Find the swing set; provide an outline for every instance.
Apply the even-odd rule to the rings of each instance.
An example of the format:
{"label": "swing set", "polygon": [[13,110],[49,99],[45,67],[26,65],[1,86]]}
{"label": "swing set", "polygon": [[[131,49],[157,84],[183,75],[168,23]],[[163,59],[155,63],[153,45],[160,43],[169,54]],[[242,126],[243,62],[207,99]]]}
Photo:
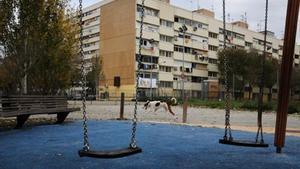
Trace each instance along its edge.
{"label": "swing set", "polygon": [[[80,31],[80,48],[81,62],[82,100],[83,126],[83,148],[79,152],[80,157],[110,158],[119,158],[143,152],[142,149],[137,146],[136,138],[137,120],[137,116],[138,92],[139,88],[138,84],[140,72],[140,66],[138,66],[136,78],[136,90],[134,110],[134,115],[132,121],[132,131],[129,146],[123,149],[100,151],[91,150],[88,138],[86,103],[86,76],[84,72],[83,35],[83,29],[82,18],[83,14],[82,9],[82,0],[79,0]],[[220,139],[218,143],[231,145],[253,147],[268,147],[269,145],[264,142],[263,133],[262,117],[263,107],[263,97],[264,77],[265,75],[264,68],[266,56],[266,51],[268,15],[268,0],[266,0],[265,13],[264,45],[263,56],[261,62],[262,69],[259,90],[258,108],[257,129],[255,140],[237,140],[232,137],[232,134],[230,120],[230,91],[228,81],[228,60],[226,56],[224,60],[225,72],[225,101],[226,105],[225,110],[225,133],[222,139]],[[290,75],[291,70],[286,72],[285,68],[289,66],[291,62],[288,57],[294,53],[289,53],[295,49],[288,46],[294,46],[296,30],[295,26],[289,19],[294,19],[297,24],[297,14],[299,11],[300,0],[289,0],[288,7],[288,11],[293,11],[287,13],[286,36],[288,40],[285,40],[284,49],[284,55],[288,53],[283,59],[282,69],[281,73],[287,77],[284,73],[288,73]],[[287,107],[288,102],[283,100],[284,98],[288,98],[288,92],[284,91],[288,89],[289,83],[288,79],[285,81],[281,79],[279,94],[279,104],[277,116],[276,129],[275,138],[276,136],[275,144],[277,147],[277,152],[281,152],[281,148],[283,147],[285,133],[286,121],[277,119],[282,118],[286,118],[286,114],[282,113]],[[141,13],[141,19],[137,60],[138,65],[141,65],[141,49],[143,34],[145,0],[142,0]],[[223,0],[223,23],[224,49],[226,49],[227,34],[226,29],[226,17],[225,0]]]}

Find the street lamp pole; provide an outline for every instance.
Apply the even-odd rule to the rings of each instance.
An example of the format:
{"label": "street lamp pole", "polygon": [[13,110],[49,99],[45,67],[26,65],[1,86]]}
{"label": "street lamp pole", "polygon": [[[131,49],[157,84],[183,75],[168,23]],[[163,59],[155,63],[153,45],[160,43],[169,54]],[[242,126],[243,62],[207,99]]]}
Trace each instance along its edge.
{"label": "street lamp pole", "polygon": [[153,99],[153,88],[152,84],[153,78],[152,80],[153,76],[152,73],[152,69],[154,65],[153,62],[153,58],[152,55],[150,61],[151,59],[150,63],[151,61],[150,74],[150,96],[152,101]]}
{"label": "street lamp pole", "polygon": [[182,82],[181,88],[183,89],[181,89],[182,95],[182,100],[183,102],[185,98],[184,83],[184,69],[185,69],[184,67],[185,63],[184,65],[185,60],[184,56],[186,55],[184,55],[185,49],[184,51],[185,47],[184,49],[185,39],[185,34],[188,29],[187,28],[183,23],[182,27],[179,28],[179,32],[181,32],[183,36],[183,44],[182,51],[183,49],[182,54],[183,61],[182,64],[182,72],[181,76]]}

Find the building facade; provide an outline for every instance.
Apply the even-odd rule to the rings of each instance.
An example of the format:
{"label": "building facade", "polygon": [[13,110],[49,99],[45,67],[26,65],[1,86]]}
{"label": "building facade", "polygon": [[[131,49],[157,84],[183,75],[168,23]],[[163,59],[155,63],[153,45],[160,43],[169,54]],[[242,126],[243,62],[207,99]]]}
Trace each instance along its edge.
{"label": "building facade", "polygon": [[101,6],[112,1],[113,0],[105,0],[100,2],[99,2],[87,7],[83,9],[83,19],[82,17],[83,23],[83,48],[85,59],[86,65],[88,72],[91,68],[92,64],[92,59],[100,56],[100,22]]}
{"label": "building facade", "polygon": [[[219,49],[223,49],[223,26],[222,21],[215,19],[213,12],[205,9],[200,9],[195,11],[191,11],[170,5],[169,0],[145,0],[145,13],[143,29],[142,50],[142,61],[140,79],[138,83],[141,90],[140,95],[179,96],[182,91],[194,97],[200,97],[204,89],[210,87],[204,86],[210,81],[214,83],[218,80],[219,73],[217,65],[218,61],[217,53]],[[141,0],[110,0],[98,5],[99,13],[85,16],[86,23],[91,19],[90,25],[85,25],[85,31],[89,37],[85,42],[85,46],[86,58],[93,57],[93,52],[99,52],[99,56],[102,58],[104,79],[100,80],[100,93],[107,93],[111,96],[119,96],[121,92],[125,92],[126,96],[133,97],[135,93],[136,76],[137,66],[136,57],[138,53],[141,9]],[[261,52],[263,51],[264,34],[262,33],[249,30],[247,23],[239,21],[226,24],[227,34],[230,41],[229,45],[238,48],[249,50],[253,48]],[[268,52],[273,58],[280,59],[282,56],[283,40],[277,39],[271,32],[268,32],[267,42]],[[294,66],[299,66],[300,47],[296,46]],[[100,38],[93,34],[100,31]],[[183,24],[186,29],[182,32]]]}

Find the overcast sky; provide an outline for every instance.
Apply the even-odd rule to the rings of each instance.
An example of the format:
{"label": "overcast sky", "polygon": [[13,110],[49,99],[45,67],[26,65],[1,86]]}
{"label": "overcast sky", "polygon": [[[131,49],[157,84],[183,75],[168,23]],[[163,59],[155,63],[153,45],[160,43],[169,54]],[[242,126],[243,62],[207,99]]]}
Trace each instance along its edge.
{"label": "overcast sky", "polygon": [[[265,4],[264,0],[226,0],[227,15],[230,14],[230,20],[232,21],[240,20],[245,13],[246,13],[248,23],[250,24],[250,29],[255,30],[263,30],[264,26],[264,21],[263,23],[265,12],[264,13]],[[269,21],[268,28],[275,33],[278,38],[282,38],[284,33],[285,17],[286,14],[287,0],[270,0],[269,3]],[[222,15],[222,0],[171,0],[171,4],[177,6],[191,10],[197,9],[199,4],[199,8],[206,8],[214,11],[217,19],[221,19]],[[83,3],[84,7],[88,6],[94,3],[101,1],[102,0],[83,0],[84,4]],[[298,22],[298,27],[297,42],[300,43],[300,16]],[[77,0],[71,0],[72,5],[77,5]]]}

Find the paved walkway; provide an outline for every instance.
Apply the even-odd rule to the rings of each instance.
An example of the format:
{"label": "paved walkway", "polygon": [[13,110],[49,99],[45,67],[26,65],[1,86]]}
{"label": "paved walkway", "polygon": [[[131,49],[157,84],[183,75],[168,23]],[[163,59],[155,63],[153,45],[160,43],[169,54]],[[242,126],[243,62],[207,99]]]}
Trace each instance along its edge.
{"label": "paved walkway", "polygon": [[[188,117],[187,124],[192,125],[210,127],[224,128],[224,119],[225,111],[220,109],[200,108],[193,107],[195,108],[188,108]],[[93,102],[92,105],[89,101],[87,105],[88,117],[91,119],[98,119],[102,120],[115,119],[119,117],[119,113],[120,109],[118,101],[112,102]],[[141,102],[138,106],[138,116],[139,120],[144,121],[151,121],[169,123],[182,123],[182,106],[176,106],[172,108],[176,114],[178,118],[175,118],[171,115],[162,111],[159,111],[155,113],[151,112],[147,112],[143,109],[143,105]],[[231,120],[232,128],[240,130],[249,131],[256,131],[257,119],[257,112],[253,111],[243,111],[231,110]],[[288,127],[288,135],[300,136],[300,115],[289,115],[287,127]],[[274,130],[276,118],[276,112],[264,112],[263,115],[263,121],[264,131],[268,133],[274,133]],[[134,107],[133,102],[126,102],[125,107],[125,117],[129,119],[133,118],[133,113]],[[76,113],[72,113],[68,118],[75,119],[82,119],[82,115],[80,111]],[[79,101],[75,102],[70,102],[70,106],[81,106]]]}
{"label": "paved walkway", "polygon": [[[138,145],[143,148],[143,153],[119,159],[112,159],[108,160],[102,159],[79,158],[77,152],[82,146],[82,124],[79,120],[75,122],[69,122],[64,125],[44,125],[15,130],[0,132],[0,169],[7,169],[97,169],[242,169],[295,169],[300,168],[300,137],[288,136],[286,142],[286,146],[283,150],[284,154],[276,154],[275,149],[272,145],[274,136],[268,133],[265,137],[266,142],[271,143],[270,148],[251,148],[231,146],[218,144],[218,139],[223,136],[223,130],[215,128],[206,128],[175,125],[156,124],[146,123],[139,123],[137,134]],[[91,147],[98,150],[102,149],[106,149],[127,147],[130,135],[131,125],[129,122],[119,121],[95,121],[91,120],[88,124]],[[235,131],[235,134],[242,138],[253,138],[253,133]]]}

